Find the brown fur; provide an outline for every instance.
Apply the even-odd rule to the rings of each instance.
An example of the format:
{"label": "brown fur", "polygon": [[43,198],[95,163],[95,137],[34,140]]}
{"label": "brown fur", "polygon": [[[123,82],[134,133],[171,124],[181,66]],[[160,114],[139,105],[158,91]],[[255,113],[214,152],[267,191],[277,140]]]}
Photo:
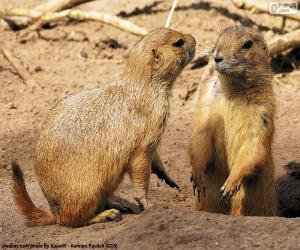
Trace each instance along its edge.
{"label": "brown fur", "polygon": [[198,102],[196,114],[196,120],[189,148],[189,152],[192,169],[192,175],[193,187],[199,192],[196,201],[196,209],[206,211],[234,215],[271,216],[277,214],[276,207],[274,172],[274,167],[271,146],[274,130],[273,121],[275,109],[275,101],[271,82],[272,76],[269,68],[267,46],[263,38],[259,33],[252,29],[239,26],[231,26],[222,32],[215,47],[213,55],[215,68],[218,74],[216,81],[209,83],[207,89]]}
{"label": "brown fur", "polygon": [[[14,171],[14,193],[17,205],[21,211],[29,220],[42,225],[54,223],[69,226],[78,226],[101,221],[106,218],[114,219],[119,216],[117,210],[113,209],[104,211],[105,206],[123,178],[124,174],[128,173],[137,191],[137,199],[143,206],[147,205],[148,188],[152,165],[154,172],[158,170],[168,177],[158,156],[156,149],[164,129],[168,113],[169,93],[172,84],[181,71],[193,58],[195,51],[195,41],[193,37],[168,29],[159,29],[151,32],[138,43],[133,50],[121,79],[103,89],[86,90],[73,95],[63,100],[52,109],[43,126],[36,148],[35,169],[41,188],[51,207],[51,213],[45,212],[36,208],[31,201],[26,191],[23,178],[17,178]],[[19,168],[15,167],[20,173]]]}

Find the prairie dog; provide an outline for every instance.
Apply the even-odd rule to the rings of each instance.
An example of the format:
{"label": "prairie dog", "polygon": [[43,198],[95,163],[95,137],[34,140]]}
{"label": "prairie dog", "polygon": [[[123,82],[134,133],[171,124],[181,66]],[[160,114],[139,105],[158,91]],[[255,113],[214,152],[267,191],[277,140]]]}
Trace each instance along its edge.
{"label": "prairie dog", "polygon": [[22,173],[17,163],[13,163],[14,196],[17,205],[22,214],[31,221],[41,225],[58,224],[68,226],[78,226],[110,220],[120,219],[120,211],[116,209],[105,210],[105,207],[110,207],[109,199],[116,189],[123,178],[124,174],[128,173],[136,189],[138,202],[145,207],[147,203],[148,190],[151,170],[151,164],[154,172],[166,175],[159,156],[156,150],[165,126],[169,108],[169,93],[175,79],[192,59],[195,53],[195,40],[192,36],[165,28],[152,31],[140,40],[132,51],[123,74],[119,80],[103,89],[90,89],[74,94],[63,100],[52,109],[44,124],[37,143],[35,159],[35,169],[38,180],[44,194],[49,203],[51,211],[45,211],[38,208],[33,204],[26,190]]}
{"label": "prairie dog", "polygon": [[271,147],[274,130],[273,122],[275,109],[275,100],[271,82],[273,77],[269,66],[267,45],[262,36],[255,30],[240,26],[232,26],[225,29],[220,35],[213,52],[213,64],[217,74],[217,79],[213,82],[209,83],[207,89],[197,104],[196,119],[189,146],[189,154],[192,167],[192,178],[194,193],[197,189],[196,210],[228,214],[235,216],[243,215],[260,216],[272,216],[277,214],[275,190],[274,167]]}

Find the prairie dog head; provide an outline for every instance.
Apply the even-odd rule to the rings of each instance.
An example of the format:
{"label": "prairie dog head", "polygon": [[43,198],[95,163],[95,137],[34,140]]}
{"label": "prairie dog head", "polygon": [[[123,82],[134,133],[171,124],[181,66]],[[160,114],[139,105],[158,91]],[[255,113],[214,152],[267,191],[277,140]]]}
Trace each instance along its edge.
{"label": "prairie dog head", "polygon": [[195,54],[195,40],[191,35],[185,34],[169,29],[161,28],[152,31],[141,39],[134,48],[129,58],[127,66],[125,70],[125,75],[131,74],[136,79],[147,81],[151,79],[167,82],[173,82],[183,69],[193,58]]}
{"label": "prairie dog head", "polygon": [[269,70],[268,52],[267,45],[263,37],[260,33],[253,29],[240,26],[230,26],[222,31],[219,37],[213,53],[213,60],[215,68],[219,73],[221,75],[233,78],[251,78],[251,75],[269,73],[270,69]]}

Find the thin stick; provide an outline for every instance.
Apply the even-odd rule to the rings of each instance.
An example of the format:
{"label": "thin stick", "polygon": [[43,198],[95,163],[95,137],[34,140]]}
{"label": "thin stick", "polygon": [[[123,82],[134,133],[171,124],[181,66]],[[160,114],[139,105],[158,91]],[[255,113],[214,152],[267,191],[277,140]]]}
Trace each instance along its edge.
{"label": "thin stick", "polygon": [[59,12],[50,12],[40,15],[40,11],[32,11],[24,9],[8,9],[4,10],[0,10],[0,15],[9,16],[27,16],[31,18],[35,19],[39,18],[35,23],[19,33],[22,35],[26,34],[30,31],[36,30],[44,24],[47,23],[61,20],[67,18],[78,20],[90,20],[97,21],[114,26],[115,27],[129,32],[135,35],[146,35],[147,31],[139,26],[132,23],[110,14],[93,11],[89,11],[73,10],[70,9]]}
{"label": "thin stick", "polygon": [[6,48],[6,47],[3,43],[1,44],[0,45],[0,50],[3,54],[4,56],[11,64],[15,69],[17,73],[26,85],[29,81],[33,81],[33,80],[31,76],[24,66],[22,64],[13,54],[10,50]]}
{"label": "thin stick", "polygon": [[270,57],[273,57],[291,49],[300,48],[300,29],[293,31],[283,35],[281,35],[272,39],[272,40],[268,42],[268,45]]}
{"label": "thin stick", "polygon": [[[0,17],[3,16],[22,16],[24,17],[18,21],[21,23],[21,26],[25,27],[31,24],[33,20],[31,19],[37,19],[41,17],[44,14],[48,12],[54,12],[61,11],[66,9],[71,8],[80,4],[88,2],[93,0],[50,0],[45,3],[39,5],[30,10],[20,8],[10,9],[0,9]],[[32,17],[30,18],[24,18],[26,17]],[[28,12],[29,13],[24,13],[24,12]]]}
{"label": "thin stick", "polygon": [[171,20],[175,10],[177,4],[177,0],[173,0],[172,7],[169,13],[165,26],[167,28],[169,27]]}
{"label": "thin stick", "polygon": [[40,17],[43,13],[44,12],[29,9],[15,8],[3,8],[5,9],[0,9],[0,17],[13,16],[20,16],[29,17],[33,19],[36,19]]}
{"label": "thin stick", "polygon": [[39,11],[43,12],[41,13],[52,12],[61,11],[67,9],[68,9],[80,4],[91,1],[92,0],[49,0],[49,1],[43,4],[39,5],[34,8],[34,10]]}
{"label": "thin stick", "polygon": [[[244,9],[259,12],[268,13],[270,14],[269,8],[269,4],[273,1],[261,0],[231,0],[235,6],[241,9]],[[291,14],[281,13],[277,13],[274,15],[278,15],[283,16],[287,18],[292,19],[299,21],[300,21],[300,15]]]}

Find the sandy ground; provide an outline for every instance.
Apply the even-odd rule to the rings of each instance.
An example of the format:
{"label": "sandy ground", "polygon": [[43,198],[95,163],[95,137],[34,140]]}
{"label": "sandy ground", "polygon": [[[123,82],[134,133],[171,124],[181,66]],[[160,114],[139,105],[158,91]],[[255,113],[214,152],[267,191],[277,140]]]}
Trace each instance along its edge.
{"label": "sandy ground", "polygon": [[[40,87],[32,88],[25,86],[9,63],[0,55],[0,222],[0,244],[17,243],[67,244],[66,248],[71,248],[71,244],[92,244],[111,243],[105,247],[113,247],[117,245],[119,249],[281,249],[300,249],[300,219],[270,218],[238,218],[192,211],[193,200],[192,189],[189,181],[190,171],[187,155],[187,142],[191,133],[192,111],[195,89],[204,70],[203,68],[191,69],[192,65],[188,66],[176,81],[171,98],[171,110],[167,127],[159,150],[170,174],[177,182],[183,190],[180,194],[160,182],[154,175],[151,180],[150,200],[155,206],[139,215],[124,215],[122,222],[111,222],[79,228],[69,228],[57,226],[40,227],[28,225],[17,211],[11,197],[10,160],[17,159],[24,170],[27,188],[34,202],[45,209],[49,207],[41,192],[33,170],[33,161],[34,149],[41,124],[49,109],[59,100],[70,94],[84,89],[104,86],[119,76],[124,68],[129,51],[138,40],[138,37],[108,26],[93,22],[73,22],[62,22],[50,29],[44,29],[39,34],[31,33],[23,39],[18,38],[1,23],[0,28],[1,39],[29,68],[30,72]],[[263,15],[259,16],[238,10],[228,1],[197,1],[187,0],[181,2],[172,22],[172,28],[193,34],[197,41],[197,50],[200,52],[209,48],[215,41],[221,28],[233,24],[247,24],[262,30],[267,39],[277,35],[278,19]],[[278,105],[276,117],[276,133],[273,147],[277,177],[283,173],[282,165],[292,160],[300,160],[300,70],[281,75],[274,84]],[[169,9],[169,0],[153,4],[151,0],[135,1],[103,1],[99,0],[79,6],[83,9],[94,9],[121,15],[125,18],[149,30],[164,24]],[[1,0],[0,6],[31,7],[41,2],[37,0]],[[131,185],[127,178],[117,192],[121,196],[131,200],[132,190]],[[287,21],[287,31],[295,28],[298,24],[292,21]],[[274,29],[268,30],[267,25]]]}

